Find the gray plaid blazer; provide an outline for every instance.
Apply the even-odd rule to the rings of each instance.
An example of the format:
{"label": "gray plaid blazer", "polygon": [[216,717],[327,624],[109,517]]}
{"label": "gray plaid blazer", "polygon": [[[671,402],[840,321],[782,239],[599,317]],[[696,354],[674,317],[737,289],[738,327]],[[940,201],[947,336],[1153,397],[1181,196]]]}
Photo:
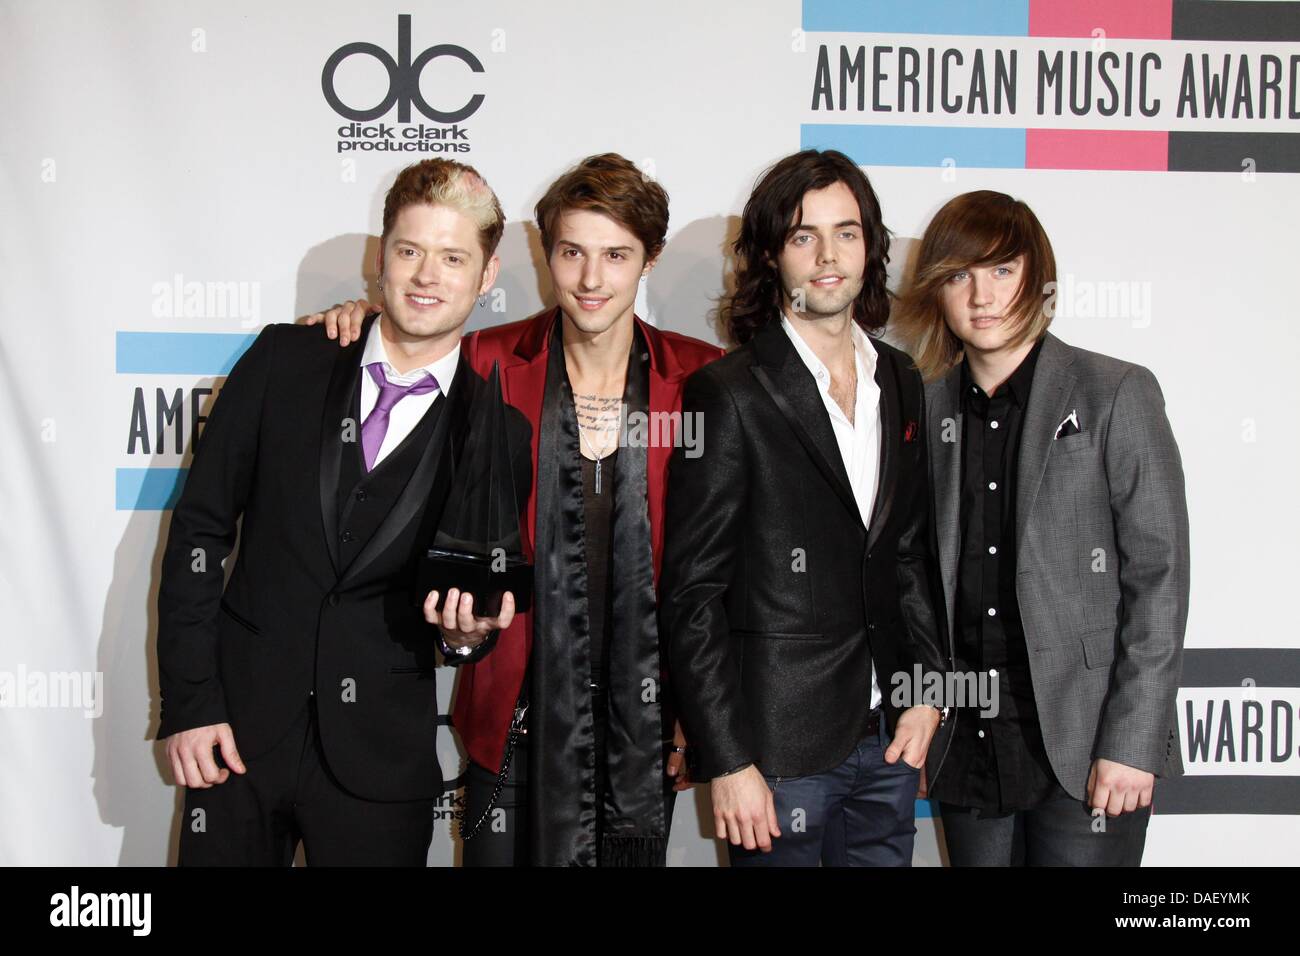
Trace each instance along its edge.
{"label": "gray plaid blazer", "polygon": [[[1175,709],[1189,597],[1189,534],[1181,460],[1156,379],[1146,368],[1069,346],[1048,332],[1039,356],[1022,431],[1016,506],[1017,594],[1028,648],[1034,693],[1048,758],[1062,787],[1074,797],[1084,800],[1092,759],[1104,757],[1166,777],[1183,772]],[[941,579],[949,634],[953,634],[960,546],[961,415],[959,397],[960,367],[926,386],[928,433]],[[936,770],[946,751],[954,723],[973,711],[957,711],[930,749]],[[1058,424],[1076,413],[1080,432],[1056,439]]]}

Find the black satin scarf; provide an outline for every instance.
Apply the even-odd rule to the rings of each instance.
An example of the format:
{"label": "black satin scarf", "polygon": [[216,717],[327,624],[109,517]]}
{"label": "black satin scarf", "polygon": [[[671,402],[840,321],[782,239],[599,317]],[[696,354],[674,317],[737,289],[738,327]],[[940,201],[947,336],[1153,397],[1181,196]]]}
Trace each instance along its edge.
{"label": "black satin scarf", "polygon": [[[562,346],[562,317],[557,317],[551,341],[539,434],[535,581],[529,722],[531,858],[534,865],[663,865],[666,853],[664,738],[652,545],[647,503],[647,448],[621,446],[613,482],[611,587],[613,628],[609,651],[609,713],[606,752],[609,787],[600,811],[597,806],[588,617],[583,493],[578,424]],[[648,411],[650,354],[638,331],[631,350],[623,400],[628,412]],[[603,813],[603,833],[598,845],[596,831],[598,812]]]}

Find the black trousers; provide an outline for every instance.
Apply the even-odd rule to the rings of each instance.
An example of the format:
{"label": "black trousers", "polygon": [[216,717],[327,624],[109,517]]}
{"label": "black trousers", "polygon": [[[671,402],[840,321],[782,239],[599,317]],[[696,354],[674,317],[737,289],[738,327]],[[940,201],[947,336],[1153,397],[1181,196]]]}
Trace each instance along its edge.
{"label": "black trousers", "polygon": [[277,745],[257,758],[246,760],[246,774],[230,773],[226,782],[207,789],[187,789],[178,860],[180,866],[290,866],[301,840],[308,865],[425,866],[433,829],[433,801],[378,802],[363,799],[346,792],[328,770],[320,742],[314,700],[308,700],[292,728]]}
{"label": "black trousers", "polygon": [[991,814],[942,802],[940,807],[951,866],[1138,866],[1141,862],[1151,807],[1123,814],[1118,817],[1095,816],[1083,802],[1068,795],[1058,784],[1055,795],[1031,808],[1003,815]]}
{"label": "black trousers", "polygon": [[[514,753],[506,782],[490,815],[473,838],[463,843],[462,865],[468,867],[508,867],[527,864],[529,859],[527,767],[528,759],[526,739],[521,739]],[[488,806],[499,776],[499,767],[493,772],[470,760],[467,769],[465,783],[465,818],[470,828],[479,820]]]}

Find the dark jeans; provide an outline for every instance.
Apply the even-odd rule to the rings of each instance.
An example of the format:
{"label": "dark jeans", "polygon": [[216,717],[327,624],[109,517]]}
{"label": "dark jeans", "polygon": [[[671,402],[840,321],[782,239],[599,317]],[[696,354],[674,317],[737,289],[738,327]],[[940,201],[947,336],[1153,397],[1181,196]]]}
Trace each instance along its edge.
{"label": "dark jeans", "polygon": [[433,801],[379,802],[362,799],[345,791],[328,770],[320,741],[314,703],[306,703],[290,731],[269,751],[246,761],[246,774],[231,773],[225,782],[206,789],[186,790],[178,861],[181,866],[290,866],[301,840],[308,865],[378,865],[425,866],[433,829]]}
{"label": "dark jeans", "polygon": [[911,866],[915,829],[914,814],[920,772],[900,760],[891,766],[882,759],[890,741],[883,718],[877,718],[878,726],[857,744],[844,762],[829,771],[793,778],[764,775],[773,793],[778,825],[783,835],[773,839],[770,854],[728,844],[731,866]]}
{"label": "dark jeans", "polygon": [[990,814],[945,803],[940,805],[950,864],[954,866],[1138,866],[1141,862],[1151,807],[1114,817],[1094,816],[1083,802],[1069,796],[1059,786],[1057,795],[1032,808],[1003,815]]}

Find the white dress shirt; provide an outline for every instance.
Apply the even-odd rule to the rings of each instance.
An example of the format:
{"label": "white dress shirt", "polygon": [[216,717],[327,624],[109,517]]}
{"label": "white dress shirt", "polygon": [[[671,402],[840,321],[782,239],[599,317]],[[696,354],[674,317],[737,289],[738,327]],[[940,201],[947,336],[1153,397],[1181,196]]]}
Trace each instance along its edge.
{"label": "white dress shirt", "polygon": [[[800,357],[814,378],[828,414],[863,525],[869,526],[879,485],[881,427],[879,387],[875,380],[877,354],[869,338],[856,322],[851,322],[857,377],[853,422],[849,420],[830,393],[831,374],[786,316],[782,316],[782,325]],[[873,660],[871,684],[871,705],[873,709],[881,704],[881,695]]]}
{"label": "white dress shirt", "polygon": [[379,390],[366,366],[379,361],[390,384],[405,386],[413,384],[423,378],[426,372],[435,378],[439,387],[422,394],[407,395],[398,401],[390,411],[388,428],[374,461],[375,467],[403,441],[433,404],[434,400],[451,387],[460,358],[460,347],[454,348],[445,356],[429,364],[402,374],[397,373],[390,362],[379,324],[386,319],[382,314],[370,327],[364,347],[361,362],[360,423],[364,422],[377,403]]}

